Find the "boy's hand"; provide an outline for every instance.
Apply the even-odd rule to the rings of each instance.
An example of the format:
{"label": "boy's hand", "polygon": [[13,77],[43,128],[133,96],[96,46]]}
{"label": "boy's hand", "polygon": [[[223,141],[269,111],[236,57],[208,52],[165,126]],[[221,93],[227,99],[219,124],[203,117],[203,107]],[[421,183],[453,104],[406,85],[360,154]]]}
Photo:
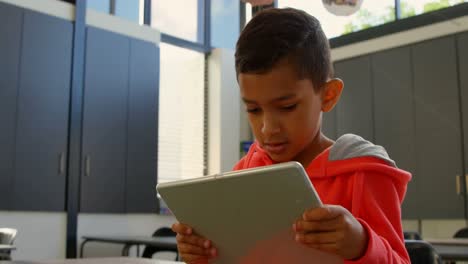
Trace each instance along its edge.
{"label": "boy's hand", "polygon": [[306,210],[301,219],[297,220],[293,227],[296,234],[295,240],[306,246],[338,255],[345,259],[356,259],[362,257],[367,247],[368,236],[365,230],[362,226],[347,209],[340,206],[328,205],[324,205],[323,207]]}
{"label": "boy's hand", "polygon": [[213,247],[212,242],[194,233],[191,227],[180,223],[176,223],[172,225],[172,230],[177,233],[176,237],[178,250],[181,257],[184,262],[195,264],[196,263],[208,263],[208,259],[215,257],[217,254],[217,250]]}

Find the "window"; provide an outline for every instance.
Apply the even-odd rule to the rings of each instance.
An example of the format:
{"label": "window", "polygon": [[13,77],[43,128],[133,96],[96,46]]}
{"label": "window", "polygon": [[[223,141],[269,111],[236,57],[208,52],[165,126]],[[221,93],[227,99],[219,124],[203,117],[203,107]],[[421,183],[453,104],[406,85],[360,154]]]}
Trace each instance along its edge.
{"label": "window", "polygon": [[386,23],[395,20],[394,0],[381,0],[377,1],[373,0],[367,1],[363,1],[362,5],[359,11],[350,16],[337,16],[330,13],[326,10],[321,1],[308,1],[286,0],[278,0],[278,7],[291,7],[301,9],[316,17],[321,23],[324,31],[328,38],[331,38]]}
{"label": "window", "polygon": [[204,54],[181,48],[161,42],[160,80],[159,113],[158,165],[158,182],[165,182],[179,179],[202,176],[204,163]]}
{"label": "window", "polygon": [[251,20],[252,16],[252,5],[250,3],[246,3],[245,5],[246,11],[245,9],[246,14],[245,19],[246,17],[245,22],[246,24]]}
{"label": "window", "polygon": [[142,8],[144,0],[118,0],[116,1],[115,2],[115,6],[114,15],[137,23],[143,24],[143,15]]}
{"label": "window", "polygon": [[401,18],[404,18],[417,15],[424,13],[429,12],[448,7],[461,3],[468,2],[467,0],[400,0],[401,14]]}
{"label": "window", "polygon": [[218,0],[212,1],[211,16],[211,46],[218,48],[225,48],[234,49],[237,39],[239,35],[240,21],[239,12],[240,5],[239,0]]}
{"label": "window", "polygon": [[87,8],[103,13],[110,14],[141,24],[143,24],[143,12],[144,0],[88,0],[87,4]]}
{"label": "window", "polygon": [[198,37],[198,23],[204,23],[198,20],[198,0],[156,0],[151,2],[151,25],[164,33],[194,42],[199,42],[200,37]]}
{"label": "window", "polygon": [[110,13],[110,0],[88,0],[87,3],[87,8],[92,9],[99,12],[106,13]]}

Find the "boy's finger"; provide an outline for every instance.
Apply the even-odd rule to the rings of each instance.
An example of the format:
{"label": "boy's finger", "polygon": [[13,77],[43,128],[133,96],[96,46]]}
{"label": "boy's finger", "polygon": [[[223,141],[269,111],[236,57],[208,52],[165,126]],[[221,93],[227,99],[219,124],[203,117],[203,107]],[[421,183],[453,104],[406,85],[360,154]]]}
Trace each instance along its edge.
{"label": "boy's finger", "polygon": [[178,249],[181,254],[189,254],[203,256],[209,256],[211,255],[211,251],[208,249],[203,248],[195,245],[185,243],[181,243],[179,244],[178,245]]}
{"label": "boy's finger", "polygon": [[346,211],[347,210],[340,206],[330,205],[324,205],[324,206],[308,210],[304,212],[302,218],[306,221],[317,221],[330,220],[345,214]]}
{"label": "boy's finger", "polygon": [[317,233],[297,233],[295,237],[295,241],[305,244],[336,244],[336,243],[339,238],[339,233],[337,232],[321,232]]}
{"label": "boy's finger", "polygon": [[193,233],[193,229],[189,226],[184,224],[178,223],[174,223],[171,228],[174,232],[181,234],[190,235]]}
{"label": "boy's finger", "polygon": [[296,221],[294,228],[294,230],[298,233],[319,232],[323,232],[332,231],[336,230],[340,228],[342,224],[342,218],[338,217],[337,217],[330,220],[316,221],[310,221],[300,220]]}
{"label": "boy's finger", "polygon": [[186,243],[198,246],[204,248],[210,248],[211,246],[211,241],[208,240],[196,235],[188,235],[188,236],[180,234],[177,234],[176,238],[179,243]]}

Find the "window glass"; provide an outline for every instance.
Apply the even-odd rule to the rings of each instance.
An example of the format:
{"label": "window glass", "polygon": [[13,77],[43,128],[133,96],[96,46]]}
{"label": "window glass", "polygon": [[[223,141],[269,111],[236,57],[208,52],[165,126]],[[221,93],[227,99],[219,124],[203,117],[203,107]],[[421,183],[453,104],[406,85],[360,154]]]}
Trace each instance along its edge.
{"label": "window glass", "polygon": [[250,3],[246,3],[245,6],[246,10],[246,14],[245,18],[246,20],[245,19],[246,24],[251,20],[252,16],[252,7]]}
{"label": "window glass", "polygon": [[303,10],[316,17],[321,23],[323,29],[328,38],[336,37],[345,34],[357,31],[389,22],[395,20],[394,7],[394,0],[364,0],[359,11],[349,16],[337,16],[330,13],[326,10],[321,1],[308,1],[286,0],[278,0],[278,7],[291,7]]}
{"label": "window glass", "polygon": [[440,9],[449,7],[461,3],[468,2],[468,0],[400,0],[401,12],[401,18],[404,18],[428,12],[434,11]]}
{"label": "window glass", "polygon": [[160,47],[161,54],[160,69],[159,121],[158,156],[158,182],[164,182],[179,179],[202,176],[204,163],[204,68],[204,54],[181,48],[161,42]]}
{"label": "window glass", "polygon": [[110,0],[88,0],[87,3],[87,8],[89,8],[99,12],[106,13],[110,13]]}
{"label": "window glass", "polygon": [[143,24],[143,19],[144,11],[143,13],[144,5],[144,0],[87,0],[87,8],[103,13],[110,14],[112,13],[117,16],[136,23]]}
{"label": "window glass", "polygon": [[[136,23],[141,23],[142,22],[143,12],[140,13],[140,8],[143,3],[144,0],[117,0],[115,3],[115,15],[122,18],[132,21]],[[141,18],[140,20],[140,16],[141,14]]]}
{"label": "window glass", "polygon": [[211,46],[218,48],[225,48],[234,49],[237,39],[239,35],[240,26],[239,13],[240,4],[239,0],[218,0],[210,2],[212,3],[211,10]]}
{"label": "window glass", "polygon": [[151,2],[151,22],[152,26],[164,33],[171,35],[191,41],[197,42],[198,38],[197,36],[198,22],[198,0],[155,0]]}

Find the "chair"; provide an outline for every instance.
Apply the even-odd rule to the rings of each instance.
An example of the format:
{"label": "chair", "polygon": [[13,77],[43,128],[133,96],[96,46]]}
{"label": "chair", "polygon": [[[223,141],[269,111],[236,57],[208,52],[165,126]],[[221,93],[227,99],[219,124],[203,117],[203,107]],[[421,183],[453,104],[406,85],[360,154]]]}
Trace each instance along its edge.
{"label": "chair", "polygon": [[404,239],[407,240],[422,240],[422,238],[420,234],[418,232],[414,231],[404,231]]}
{"label": "chair", "polygon": [[453,237],[456,238],[468,238],[468,227],[464,227],[466,228],[463,228],[459,230],[455,233]]}
{"label": "chair", "polygon": [[[17,230],[12,228],[0,228],[0,244],[7,245],[13,245],[13,243],[15,239],[17,234]],[[0,253],[0,260],[11,260],[11,250],[1,250]]]}
{"label": "chair", "polygon": [[[462,228],[457,231],[453,236],[453,238],[468,238],[468,227],[464,227],[466,228]],[[446,262],[446,264],[454,264],[457,262],[451,261],[450,262]]]}
{"label": "chair", "polygon": [[[152,236],[155,237],[174,237],[177,235],[171,228],[167,227],[163,227],[158,229],[154,232]],[[145,258],[152,258],[153,254],[157,252],[165,252],[169,251],[166,249],[162,249],[154,246],[146,246],[143,252],[142,257]],[[178,258],[178,251],[176,250],[172,250],[174,251],[170,251],[176,253],[176,257],[175,260],[179,259]]]}
{"label": "chair", "polygon": [[442,264],[442,260],[430,243],[422,240],[405,240],[405,246],[410,258],[412,264]]}

